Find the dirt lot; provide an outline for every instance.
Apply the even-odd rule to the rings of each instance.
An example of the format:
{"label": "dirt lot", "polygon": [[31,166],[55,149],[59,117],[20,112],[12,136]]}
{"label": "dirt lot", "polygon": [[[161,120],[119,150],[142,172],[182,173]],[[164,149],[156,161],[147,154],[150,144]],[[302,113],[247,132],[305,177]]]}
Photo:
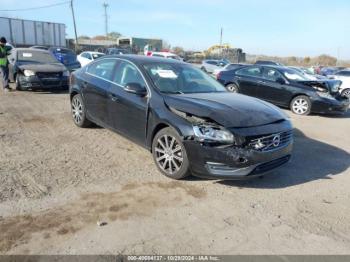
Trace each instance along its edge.
{"label": "dirt lot", "polygon": [[[68,95],[34,92],[0,94],[0,253],[15,254],[151,254],[155,253],[174,254],[350,254],[350,136],[350,113],[342,117],[326,117],[320,116],[300,117],[290,114],[296,129],[294,157],[289,164],[268,177],[244,182],[207,181],[193,178],[180,182],[172,181],[159,174],[148,151],[103,128],[78,129],[70,119]],[[104,227],[97,226],[97,221],[108,222]]]}

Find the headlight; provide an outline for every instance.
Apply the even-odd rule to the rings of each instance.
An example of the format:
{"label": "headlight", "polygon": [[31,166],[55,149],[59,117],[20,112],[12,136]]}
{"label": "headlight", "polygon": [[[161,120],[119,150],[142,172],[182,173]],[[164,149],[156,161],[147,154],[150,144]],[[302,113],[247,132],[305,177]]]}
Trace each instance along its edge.
{"label": "headlight", "polygon": [[198,126],[193,126],[193,128],[195,136],[199,141],[204,142],[216,142],[228,144],[234,142],[234,135],[230,132],[229,131],[222,128],[209,125],[196,125]]}
{"label": "headlight", "polygon": [[327,92],[317,92],[318,95],[323,98],[334,99],[336,98],[329,93]]}
{"label": "headlight", "polygon": [[24,70],[24,75],[27,77],[36,75],[35,74],[35,72],[31,70]]}
{"label": "headlight", "polygon": [[70,76],[70,72],[68,71],[64,71],[63,74],[63,76],[68,77]]}

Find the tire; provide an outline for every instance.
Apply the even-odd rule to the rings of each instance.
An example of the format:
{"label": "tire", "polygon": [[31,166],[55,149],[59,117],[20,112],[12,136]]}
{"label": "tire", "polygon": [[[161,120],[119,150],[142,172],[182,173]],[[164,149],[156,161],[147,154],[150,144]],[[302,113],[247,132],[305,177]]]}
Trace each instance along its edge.
{"label": "tire", "polygon": [[86,116],[86,109],[82,98],[80,94],[77,94],[72,98],[71,103],[71,110],[73,121],[77,126],[83,128],[90,127],[92,124],[92,122],[87,119]]}
{"label": "tire", "polygon": [[239,93],[239,90],[237,85],[233,83],[229,84],[226,86],[226,89],[230,92],[235,93]]}
{"label": "tire", "polygon": [[298,96],[293,99],[290,104],[290,108],[293,113],[299,115],[309,115],[311,111],[311,102],[309,98],[309,97],[302,95],[300,96]]}
{"label": "tire", "polygon": [[346,89],[342,91],[341,95],[344,97],[346,97],[350,99],[350,89]]}
{"label": "tire", "polygon": [[15,89],[18,91],[26,91],[27,89],[28,88],[23,88],[20,84],[19,80],[20,76],[21,75],[17,74],[15,76]]}
{"label": "tire", "polygon": [[189,167],[189,162],[185,148],[178,133],[172,128],[168,127],[161,130],[156,134],[153,140],[152,145],[152,152],[155,164],[160,172],[164,175],[172,179],[176,179],[177,180],[185,178],[191,174]]}

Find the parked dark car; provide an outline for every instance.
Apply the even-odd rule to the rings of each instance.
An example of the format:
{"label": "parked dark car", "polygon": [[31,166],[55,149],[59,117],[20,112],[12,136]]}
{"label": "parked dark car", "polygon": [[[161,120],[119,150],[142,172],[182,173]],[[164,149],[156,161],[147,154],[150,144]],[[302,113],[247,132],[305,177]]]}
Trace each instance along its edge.
{"label": "parked dark car", "polygon": [[65,48],[57,47],[50,47],[49,50],[56,58],[56,59],[64,65],[70,71],[74,71],[82,67],[80,63],[77,59],[77,55],[76,54],[73,50]]}
{"label": "parked dark car", "polygon": [[159,171],[170,178],[181,179],[192,173],[196,176],[225,179],[239,179],[261,175],[288,162],[291,155],[293,139],[291,122],[283,112],[273,105],[251,97],[230,93],[214,79],[196,67],[176,60],[139,56],[125,55],[123,56],[106,56],[73,73],[71,77],[70,94],[73,122],[80,127],[88,127],[92,122],[115,131],[150,150]]}
{"label": "parked dark car", "polygon": [[280,66],[285,66],[281,63],[272,61],[263,60],[259,60],[254,64],[259,65],[265,65]]}
{"label": "parked dark car", "polygon": [[236,92],[262,99],[282,107],[289,107],[293,113],[301,115],[307,115],[312,112],[319,113],[343,113],[347,111],[349,107],[349,100],[341,96],[338,91],[342,81],[334,80],[310,80],[296,70],[286,67],[253,65],[230,71],[224,71],[219,74],[217,78],[229,91]]}
{"label": "parked dark car", "polygon": [[340,70],[339,68],[335,67],[324,67],[320,70],[320,74],[323,76],[326,76],[333,75]]}
{"label": "parked dark car", "polygon": [[106,52],[106,55],[120,55],[131,54],[131,52],[129,50],[121,48],[108,48]]}
{"label": "parked dark car", "polygon": [[45,50],[49,50],[49,47],[45,46],[32,46],[29,48],[36,49]]}
{"label": "parked dark car", "polygon": [[9,76],[12,81],[16,83],[16,90],[41,89],[46,89],[59,87],[68,89],[69,73],[65,66],[58,62],[50,52],[44,50],[27,48],[21,48],[17,49],[14,49],[9,57]]}

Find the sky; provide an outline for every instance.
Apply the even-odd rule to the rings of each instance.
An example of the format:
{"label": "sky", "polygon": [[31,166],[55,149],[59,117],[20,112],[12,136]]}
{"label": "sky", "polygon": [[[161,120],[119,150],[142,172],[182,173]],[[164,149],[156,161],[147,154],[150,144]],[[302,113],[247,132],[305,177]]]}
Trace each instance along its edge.
{"label": "sky", "polygon": [[[220,28],[223,27],[223,42],[228,43],[233,47],[242,48],[246,53],[282,56],[316,56],[322,54],[329,54],[342,59],[350,59],[350,0],[221,0],[96,0],[74,0],[78,35],[85,35],[92,36],[104,34],[104,13],[103,2],[108,2],[109,31],[116,31],[125,36],[130,36],[150,38],[160,38],[175,46],[180,46],[190,50],[202,50],[220,42]],[[55,22],[66,24],[68,37],[73,38],[74,34],[73,24],[69,4],[30,11],[11,12],[0,11],[0,16]],[[28,8],[59,3],[65,0],[0,0],[0,10],[9,9]]]}

